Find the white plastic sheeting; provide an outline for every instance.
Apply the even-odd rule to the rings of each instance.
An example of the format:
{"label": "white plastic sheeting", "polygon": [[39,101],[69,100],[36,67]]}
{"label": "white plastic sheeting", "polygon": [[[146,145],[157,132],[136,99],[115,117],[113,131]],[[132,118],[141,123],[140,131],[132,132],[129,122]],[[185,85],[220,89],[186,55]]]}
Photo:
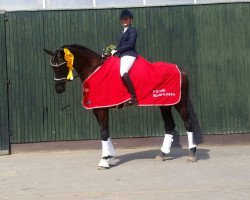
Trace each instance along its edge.
{"label": "white plastic sheeting", "polygon": [[127,6],[131,7],[135,6],[135,7],[139,6],[143,6],[143,0],[94,0],[96,1],[96,5],[97,9],[99,6],[99,8],[108,7],[127,7]]}
{"label": "white plastic sheeting", "polygon": [[146,6],[150,6],[165,5],[179,5],[194,4],[195,2],[195,0],[146,0]]}
{"label": "white plastic sheeting", "polygon": [[66,9],[89,8],[93,8],[94,6],[94,4],[93,0],[45,0],[45,9]]}
{"label": "white plastic sheeting", "polygon": [[196,3],[199,4],[214,3],[225,3],[240,2],[250,2],[249,0],[196,0]]}
{"label": "white plastic sheeting", "polygon": [[199,4],[214,3],[220,3],[243,2],[250,2],[250,0],[0,0],[0,10],[12,11],[21,10],[38,10],[45,9],[49,10],[52,9],[78,9],[101,8],[124,7],[133,7],[152,6],[175,5]]}
{"label": "white plastic sheeting", "polygon": [[43,0],[0,0],[0,10],[14,11],[15,10],[32,10],[43,9]]}

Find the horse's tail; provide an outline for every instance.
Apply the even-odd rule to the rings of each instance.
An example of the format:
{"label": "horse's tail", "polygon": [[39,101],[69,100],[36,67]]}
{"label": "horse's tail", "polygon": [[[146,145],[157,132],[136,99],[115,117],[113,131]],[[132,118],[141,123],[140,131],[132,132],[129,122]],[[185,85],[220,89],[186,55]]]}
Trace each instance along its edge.
{"label": "horse's tail", "polygon": [[190,96],[190,88],[188,78],[186,74],[184,73],[186,77],[188,85],[187,103],[187,107],[190,117],[190,121],[193,131],[194,135],[194,139],[196,143],[196,144],[200,144],[203,143],[203,137],[201,128],[200,124],[198,120],[198,118],[193,106]]}

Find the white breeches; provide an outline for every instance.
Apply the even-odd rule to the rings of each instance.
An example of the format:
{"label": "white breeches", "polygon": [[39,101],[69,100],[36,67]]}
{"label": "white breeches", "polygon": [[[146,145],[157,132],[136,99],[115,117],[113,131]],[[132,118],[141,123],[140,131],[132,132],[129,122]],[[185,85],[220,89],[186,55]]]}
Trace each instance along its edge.
{"label": "white breeches", "polygon": [[120,60],[120,74],[121,78],[124,74],[124,73],[128,73],[132,66],[133,66],[134,62],[136,59],[136,57],[134,57],[126,55],[127,56],[122,56]]}

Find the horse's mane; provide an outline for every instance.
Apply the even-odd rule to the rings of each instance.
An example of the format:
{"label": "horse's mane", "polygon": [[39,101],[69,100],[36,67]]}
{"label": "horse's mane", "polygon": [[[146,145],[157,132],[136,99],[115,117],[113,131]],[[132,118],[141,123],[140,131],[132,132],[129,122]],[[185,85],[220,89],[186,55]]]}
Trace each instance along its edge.
{"label": "horse's mane", "polygon": [[99,54],[88,48],[82,45],[75,44],[71,44],[69,45],[65,45],[60,48],[68,48],[66,47],[76,48],[82,50],[86,50],[98,55],[99,55]]}

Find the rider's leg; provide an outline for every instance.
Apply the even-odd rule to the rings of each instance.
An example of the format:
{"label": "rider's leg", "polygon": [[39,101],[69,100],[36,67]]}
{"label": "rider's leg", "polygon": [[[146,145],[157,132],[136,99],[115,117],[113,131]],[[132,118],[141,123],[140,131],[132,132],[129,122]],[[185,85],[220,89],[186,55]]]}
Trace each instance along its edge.
{"label": "rider's leg", "polygon": [[121,56],[120,67],[120,76],[121,76],[124,83],[127,89],[131,96],[131,104],[138,104],[138,103],[134,87],[132,80],[131,80],[129,75],[128,72],[131,68],[133,66],[134,62],[136,59],[136,57],[128,56],[123,56],[122,58]]}

